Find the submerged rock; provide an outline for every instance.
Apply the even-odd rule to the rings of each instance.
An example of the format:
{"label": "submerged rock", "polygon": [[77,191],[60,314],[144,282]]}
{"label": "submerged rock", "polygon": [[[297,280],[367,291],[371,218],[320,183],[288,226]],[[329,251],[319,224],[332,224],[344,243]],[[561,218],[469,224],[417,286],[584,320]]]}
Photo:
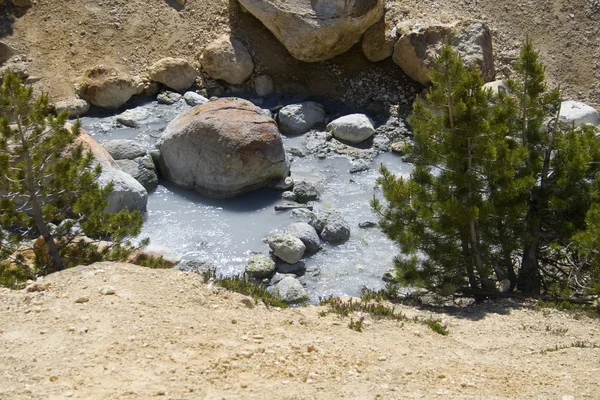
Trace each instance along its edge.
{"label": "submerged rock", "polygon": [[306,249],[306,247],[301,240],[293,236],[285,234],[277,234],[268,238],[269,247],[273,250],[273,254],[287,264],[295,264],[301,259]]}
{"label": "submerged rock", "polygon": [[295,237],[301,240],[304,244],[307,252],[312,253],[317,252],[320,248],[320,240],[318,235],[316,231],[312,226],[307,223],[303,222],[293,223],[287,227],[284,233]]}
{"label": "submerged rock", "polygon": [[274,121],[262,114],[259,108],[245,100],[234,98],[223,98],[189,110],[181,114],[167,126],[160,140],[160,169],[165,179],[179,186],[195,190],[208,197],[217,198],[233,197],[260,188],[274,186],[282,179],[288,176],[289,171],[281,136]]}
{"label": "submerged rock", "polygon": [[273,294],[277,297],[282,301],[286,303],[293,304],[300,303],[309,299],[308,294],[306,290],[302,285],[295,277],[285,276],[276,284],[273,290]]}
{"label": "submerged rock", "polygon": [[298,203],[305,204],[311,201],[318,200],[319,196],[319,193],[316,187],[312,184],[305,181],[301,181],[297,183],[296,182],[293,188],[293,192],[296,196],[296,200]]}
{"label": "submerged rock", "polygon": [[350,226],[338,211],[321,211],[311,222],[311,224],[319,234],[322,239],[331,242],[342,242],[349,239],[351,235]]}

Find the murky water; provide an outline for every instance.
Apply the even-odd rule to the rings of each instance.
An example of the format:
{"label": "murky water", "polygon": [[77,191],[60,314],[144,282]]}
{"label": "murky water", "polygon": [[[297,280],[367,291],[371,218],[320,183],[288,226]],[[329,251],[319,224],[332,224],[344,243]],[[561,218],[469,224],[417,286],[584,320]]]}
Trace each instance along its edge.
{"label": "murky water", "polygon": [[[216,265],[220,274],[232,274],[242,272],[248,257],[255,253],[268,253],[269,249],[263,240],[272,233],[283,231],[289,224],[298,221],[289,211],[280,212],[274,211],[274,205],[283,203],[280,192],[268,189],[256,191],[233,199],[219,200],[207,199],[192,191],[181,189],[162,181],[158,188],[149,195],[148,209],[141,237],[149,237],[152,242],[170,247],[180,253],[185,260],[198,259],[208,260]],[[351,239],[343,244],[333,245],[323,242],[323,250],[303,260],[309,273],[300,278],[306,285],[312,300],[331,295],[359,295],[361,287],[380,288],[384,286],[381,277],[392,264],[392,260],[399,250],[376,228],[360,229],[358,223],[377,220],[368,203],[377,191],[375,187],[378,165],[383,162],[392,172],[408,172],[410,167],[393,154],[387,153],[377,157],[371,169],[350,175],[351,162],[341,157],[320,160],[313,156],[295,159],[292,163],[292,176],[296,181],[305,180],[315,183],[321,194],[320,200],[314,203],[315,209],[334,209],[340,211],[351,225]],[[101,143],[107,140],[119,138],[131,138],[152,146],[168,122],[187,107],[183,101],[174,106],[165,106],[152,102],[142,106],[152,111],[153,118],[138,129],[119,127],[114,116],[91,116],[83,119],[83,125]],[[304,139],[300,137],[283,138],[286,147],[301,147]]]}

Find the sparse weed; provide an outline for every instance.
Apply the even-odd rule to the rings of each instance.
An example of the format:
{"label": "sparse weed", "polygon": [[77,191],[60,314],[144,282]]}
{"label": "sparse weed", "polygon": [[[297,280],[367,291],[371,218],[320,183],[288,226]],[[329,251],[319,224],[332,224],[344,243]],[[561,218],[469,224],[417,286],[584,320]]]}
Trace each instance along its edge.
{"label": "sparse weed", "polygon": [[430,329],[439,334],[444,336],[448,336],[449,332],[439,321],[431,319],[427,319],[429,320],[424,320],[421,322],[430,328]]}
{"label": "sparse weed", "polygon": [[555,347],[551,347],[540,351],[540,354],[544,355],[548,353],[554,352],[570,348],[600,348],[600,346],[596,344],[584,342],[585,341],[576,341],[572,343],[564,345],[555,345]]}
{"label": "sparse weed", "polygon": [[363,327],[364,317],[360,317],[357,321],[353,321],[355,320],[351,318],[350,322],[348,325],[349,328],[358,332],[362,332]]}
{"label": "sparse weed", "polygon": [[228,277],[217,277],[215,270],[211,270],[204,273],[203,277],[205,281],[212,279],[215,285],[222,287],[227,290],[231,291],[252,297],[257,304],[260,300],[268,307],[288,308],[287,304],[283,302],[272,294],[263,286],[259,284],[256,284],[247,277],[243,275],[240,275]]}

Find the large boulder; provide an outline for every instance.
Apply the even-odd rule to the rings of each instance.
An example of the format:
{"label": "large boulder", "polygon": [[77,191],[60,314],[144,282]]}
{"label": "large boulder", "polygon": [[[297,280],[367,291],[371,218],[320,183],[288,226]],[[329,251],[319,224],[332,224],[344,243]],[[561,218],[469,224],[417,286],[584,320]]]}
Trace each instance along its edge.
{"label": "large boulder", "polygon": [[263,23],[277,38],[295,58],[307,62],[316,62],[330,59],[349,50],[353,45],[359,42],[364,32],[384,15],[384,0],[296,0],[292,1],[280,0],[239,0],[243,7]]}
{"label": "large boulder", "polygon": [[160,60],[151,66],[148,70],[148,77],[153,81],[161,83],[171,89],[181,92],[187,90],[195,83],[197,76],[197,72],[189,62],[183,59],[167,57]]}
{"label": "large boulder", "polygon": [[112,109],[117,109],[126,103],[133,95],[140,94],[145,89],[141,79],[137,79],[114,68],[101,65],[89,69],[85,74],[84,78],[78,89],[79,96],[93,105],[103,108]]}
{"label": "large boulder", "polygon": [[194,108],[181,114],[167,126],[160,140],[160,169],[165,179],[185,188],[194,189],[207,197],[220,198],[232,197],[258,188],[274,186],[280,180],[288,175],[289,169],[281,136],[274,120],[264,115],[260,109],[248,101],[236,98],[224,98]]}
{"label": "large boulder", "polygon": [[286,303],[293,304],[300,303],[309,299],[308,294],[306,290],[302,285],[296,278],[289,276],[284,276],[275,286],[272,293],[282,301]]}
{"label": "large boulder", "polygon": [[279,126],[282,133],[289,134],[300,134],[305,133],[314,127],[324,123],[326,114],[323,106],[315,102],[309,101],[301,103],[284,106],[279,112]]}
{"label": "large boulder", "polygon": [[214,79],[223,80],[231,84],[238,85],[244,83],[252,74],[255,67],[250,54],[242,42],[227,35],[223,35],[208,45],[204,50],[201,57],[201,65],[209,76]]}
{"label": "large boulder", "polygon": [[599,125],[600,121],[599,111],[584,103],[576,101],[565,101],[561,103],[560,116],[560,122],[570,127],[574,125],[576,127],[586,124]]}
{"label": "large boulder", "polygon": [[351,234],[350,227],[348,223],[339,212],[331,210],[326,211],[321,211],[320,213],[313,217],[310,223],[315,229],[322,239],[326,241],[337,243],[345,241],[349,239]]}
{"label": "large boulder", "polygon": [[306,249],[306,247],[301,240],[293,236],[286,234],[277,234],[268,238],[267,241],[275,256],[286,263],[291,264],[295,264],[300,261]]}
{"label": "large boulder", "polygon": [[344,116],[333,121],[327,126],[327,130],[331,132],[335,138],[351,143],[359,143],[369,138],[374,135],[375,129],[371,120],[365,114],[353,114]]}
{"label": "large boulder", "polygon": [[430,72],[434,65],[435,60],[444,44],[448,41],[459,54],[467,66],[479,68],[485,81],[491,81],[495,74],[491,32],[485,23],[469,21],[463,21],[447,24],[435,22],[431,23],[420,21],[403,21],[396,27],[399,38],[394,48],[393,59],[404,71],[411,78],[424,85],[428,85],[430,81]]}
{"label": "large boulder", "polygon": [[303,222],[293,223],[287,227],[284,233],[297,238],[300,239],[305,246],[307,252],[312,253],[317,252],[320,248],[320,240],[318,235],[316,231],[312,226],[307,223]]}
{"label": "large boulder", "polygon": [[82,130],[80,135],[76,138],[76,144],[81,144],[84,150],[91,152],[96,160],[93,162],[98,164],[102,167],[102,171],[97,181],[102,188],[112,182],[113,184],[113,190],[108,197],[108,204],[104,212],[118,212],[125,209],[131,211],[138,210],[142,212],[146,210],[148,194],[145,188],[131,176],[122,170],[106,150],[86,131]]}
{"label": "large boulder", "polygon": [[361,44],[364,55],[372,62],[377,62],[391,57],[394,51],[394,47],[398,39],[397,29],[392,19],[384,17],[378,22],[367,30],[364,35]]}

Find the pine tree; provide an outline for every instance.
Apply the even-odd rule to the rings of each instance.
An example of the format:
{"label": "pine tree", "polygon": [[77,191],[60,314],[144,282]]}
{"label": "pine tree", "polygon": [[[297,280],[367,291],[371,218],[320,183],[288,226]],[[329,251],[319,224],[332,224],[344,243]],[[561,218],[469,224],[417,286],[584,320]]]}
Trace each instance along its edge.
{"label": "pine tree", "polygon": [[[39,275],[63,269],[71,257],[80,260],[87,257],[94,261],[108,254],[108,249],[100,251],[79,240],[75,246],[70,229],[77,223],[85,234],[94,238],[112,240],[116,245],[109,248],[115,254],[123,254],[123,249],[120,245],[127,237],[138,234],[141,228],[142,219],[140,213],[123,211],[117,214],[104,213],[112,184],[101,189],[95,181],[101,171],[100,166],[93,167],[93,155],[85,152],[75,141],[80,132],[80,125],[78,121],[70,128],[66,127],[67,114],[63,113],[55,117],[51,115],[46,94],[34,98],[32,88],[22,84],[14,74],[7,74],[0,89],[0,191],[2,198],[0,205],[0,224],[6,231],[0,229],[0,247],[4,256],[8,256],[22,239],[41,236],[47,249],[47,255],[39,259]],[[50,230],[49,223],[61,224],[62,230]]]}
{"label": "pine tree", "polygon": [[527,213],[525,219],[525,233],[517,288],[526,293],[540,293],[543,288],[547,292],[551,283],[564,282],[565,248],[570,242],[571,236],[585,225],[585,216],[592,203],[591,191],[595,175],[598,171],[598,144],[591,128],[574,129],[570,126],[562,126],[559,120],[561,97],[559,89],[548,90],[546,83],[544,67],[539,61],[539,53],[533,49],[532,41],[528,38],[522,46],[520,57],[515,66],[516,78],[508,81],[508,96],[500,98],[500,103],[514,105],[517,111],[516,118],[512,119],[510,136],[527,150],[526,162],[519,170],[518,176],[529,181],[531,185],[527,200]]}
{"label": "pine tree", "polygon": [[396,258],[397,276],[403,283],[427,287],[434,290],[449,293],[468,286],[472,289],[487,289],[491,288],[490,247],[482,238],[492,210],[485,195],[488,189],[485,177],[492,171],[498,171],[497,181],[512,179],[512,165],[502,165],[499,172],[497,160],[501,151],[511,154],[504,137],[507,129],[493,119],[494,110],[490,103],[491,93],[483,89],[483,81],[478,71],[467,71],[459,57],[447,44],[442,50],[431,77],[434,86],[427,97],[433,111],[421,102],[416,102],[410,120],[414,134],[414,144],[407,149],[408,158],[415,164],[410,179],[396,178],[383,165],[378,182],[389,205],[383,206],[375,197],[371,205],[381,216],[380,225],[383,231],[399,244],[404,255]]}

